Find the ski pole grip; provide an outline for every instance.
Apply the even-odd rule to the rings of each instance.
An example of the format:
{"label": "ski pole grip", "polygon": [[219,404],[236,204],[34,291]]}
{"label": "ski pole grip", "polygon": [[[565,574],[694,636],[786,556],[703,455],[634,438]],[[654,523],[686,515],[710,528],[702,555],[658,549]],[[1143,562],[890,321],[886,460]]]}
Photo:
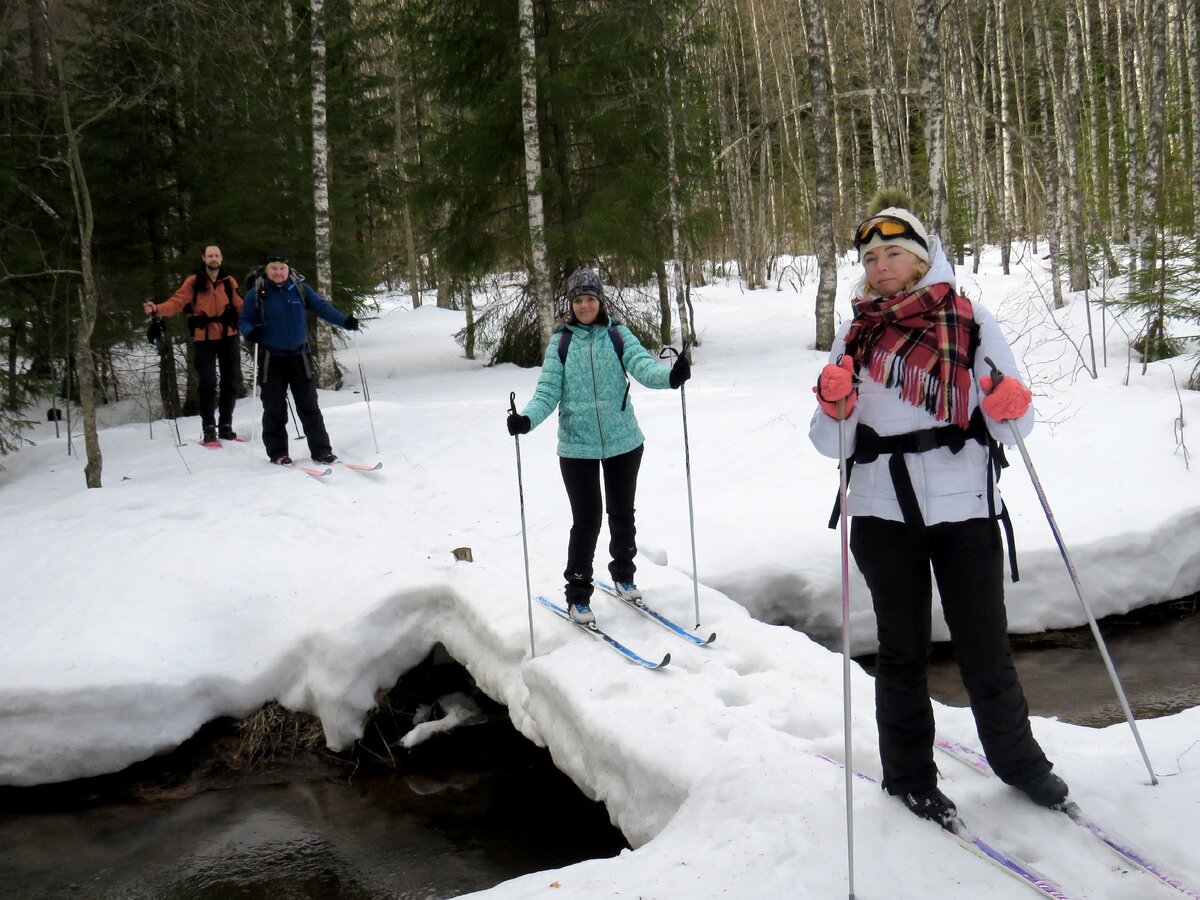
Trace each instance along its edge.
{"label": "ski pole grip", "polygon": [[1001,382],[1005,376],[998,368],[990,357],[985,357],[985,361],[991,369],[992,386],[994,390]]}
{"label": "ski pole grip", "polygon": [[510,392],[510,412],[514,414],[516,413],[515,400],[515,392]]}

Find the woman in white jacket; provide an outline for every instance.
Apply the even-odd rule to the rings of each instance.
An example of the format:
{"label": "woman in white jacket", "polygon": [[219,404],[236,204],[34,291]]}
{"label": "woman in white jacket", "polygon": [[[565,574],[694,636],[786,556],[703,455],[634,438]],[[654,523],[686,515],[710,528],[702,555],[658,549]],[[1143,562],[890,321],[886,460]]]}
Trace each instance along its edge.
{"label": "woman in white jacket", "polygon": [[[1025,697],[1012,659],[1003,596],[1003,555],[998,523],[1008,521],[995,484],[1000,459],[997,441],[1011,440],[1010,421],[1024,437],[1032,428],[1031,394],[1017,378],[1014,356],[992,315],[957,292],[954,274],[936,236],[929,235],[901,193],[884,193],[854,234],[865,275],[853,303],[855,317],[840,329],[816,387],[818,403],[809,434],[819,453],[838,458],[840,417],[845,419],[846,451],[852,461],[847,502],[851,551],[870,591],[877,621],[876,710],[885,788],[918,815],[947,827],[956,815],[954,804],[938,789],[933,752],[935,725],[926,682],[931,639],[932,571],[985,754],[999,776],[1045,807],[1064,803],[1068,791],[1032,735]],[[993,386],[988,358],[1006,376]]]}

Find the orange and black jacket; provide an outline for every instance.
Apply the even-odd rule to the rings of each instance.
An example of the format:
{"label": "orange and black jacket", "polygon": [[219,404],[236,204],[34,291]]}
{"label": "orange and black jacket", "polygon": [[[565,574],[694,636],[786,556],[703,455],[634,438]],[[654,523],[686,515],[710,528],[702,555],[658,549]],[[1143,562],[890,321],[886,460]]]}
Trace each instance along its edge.
{"label": "orange and black jacket", "polygon": [[[189,276],[171,298],[155,307],[158,316],[167,317],[184,311],[188,317],[188,325],[195,341],[218,340],[237,333],[237,318],[243,307],[243,299],[239,292],[236,280],[222,268],[215,282],[209,278],[206,267],[201,266],[196,272]],[[226,324],[221,321],[222,315],[231,306],[236,314],[225,316],[233,324]]]}

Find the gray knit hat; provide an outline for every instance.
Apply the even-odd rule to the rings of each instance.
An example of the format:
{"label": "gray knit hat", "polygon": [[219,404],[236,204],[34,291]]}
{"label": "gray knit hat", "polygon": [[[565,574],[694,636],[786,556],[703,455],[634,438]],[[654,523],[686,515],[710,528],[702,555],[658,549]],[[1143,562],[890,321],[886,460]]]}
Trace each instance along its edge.
{"label": "gray knit hat", "polygon": [[588,294],[596,297],[603,303],[605,299],[603,287],[597,274],[589,268],[579,267],[567,279],[565,287],[565,295],[568,305],[579,295]]}

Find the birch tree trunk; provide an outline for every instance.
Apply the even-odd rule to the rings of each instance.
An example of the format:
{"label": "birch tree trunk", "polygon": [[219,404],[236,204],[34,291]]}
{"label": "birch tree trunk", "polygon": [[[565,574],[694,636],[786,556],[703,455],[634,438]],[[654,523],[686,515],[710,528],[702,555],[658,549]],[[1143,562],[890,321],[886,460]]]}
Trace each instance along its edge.
{"label": "birch tree trunk", "polygon": [[836,293],[837,265],[833,228],[833,190],[835,183],[835,172],[831,155],[833,118],[831,114],[829,52],[820,0],[803,0],[803,8],[807,24],[808,41],[807,46],[812,95],[812,118],[815,149],[816,217],[816,251],[819,267],[819,279],[816,303],[816,349],[829,351],[835,334],[834,307]]}
{"label": "birch tree trunk", "polygon": [[928,161],[929,206],[928,223],[930,232],[939,235],[947,247],[950,243],[945,177],[945,132],[944,91],[941,63],[942,48],[939,36],[943,0],[915,0],[914,5],[918,36],[921,91],[924,102],[925,124],[925,142]]}
{"label": "birch tree trunk", "polygon": [[[50,36],[50,48],[57,80],[57,91],[65,140],[69,175],[79,237],[82,284],[80,291],[80,324],[75,343],[75,363],[83,424],[86,459],[84,471],[86,485],[89,489],[102,487],[103,458],[98,438],[95,393],[95,363],[91,342],[96,322],[98,299],[92,253],[94,216],[90,193],[79,145],[80,136],[73,123],[61,53],[57,49],[55,40]],[[46,13],[43,0],[42,11]]]}
{"label": "birch tree trunk", "polygon": [[1189,67],[1191,122],[1192,182],[1193,236],[1194,258],[1200,267],[1200,0],[1188,0],[1185,10]]}
{"label": "birch tree trunk", "polygon": [[1002,123],[997,135],[1000,143],[997,211],[999,222],[999,236],[1002,270],[1006,275],[1010,273],[1012,232],[1016,191],[1014,173],[1012,132],[1008,96],[1010,75],[1006,17],[1005,10],[1008,0],[995,0],[996,24],[995,50],[998,114]]}
{"label": "birch tree trunk", "polygon": [[1060,154],[1057,149],[1056,131],[1054,120],[1058,111],[1055,107],[1056,84],[1050,43],[1051,39],[1046,27],[1040,4],[1043,0],[1034,0],[1033,8],[1035,41],[1038,57],[1037,77],[1042,101],[1042,113],[1043,163],[1046,175],[1045,203],[1047,208],[1046,225],[1054,308],[1061,308],[1064,304],[1062,293],[1060,249],[1061,245],[1062,219]]}
{"label": "birch tree trunk", "polygon": [[[312,169],[315,227],[315,260],[318,292],[332,302],[331,241],[331,224],[329,202],[329,172],[326,94],[326,52],[324,10],[324,0],[311,0],[312,132]],[[332,327],[322,319],[316,325],[314,337],[318,386],[328,389],[341,388],[341,377],[333,352]]]}
{"label": "birch tree trunk", "polygon": [[522,91],[522,121],[525,156],[525,174],[530,242],[530,295],[536,309],[543,344],[548,344],[554,327],[554,317],[547,258],[544,207],[540,184],[542,169],[537,109],[536,49],[534,23],[533,0],[519,0],[519,27]]}
{"label": "birch tree trunk", "polygon": [[1064,235],[1069,251],[1070,289],[1075,292],[1086,290],[1089,284],[1087,256],[1086,225],[1084,215],[1084,192],[1078,160],[1079,144],[1078,106],[1080,91],[1080,27],[1074,3],[1066,3],[1067,38],[1063,66],[1062,86],[1057,92],[1059,113],[1057,117],[1063,158],[1062,187],[1064,203]]}
{"label": "birch tree trunk", "polygon": [[1142,167],[1141,208],[1142,257],[1144,266],[1154,269],[1158,258],[1157,235],[1161,217],[1163,164],[1164,156],[1166,73],[1166,0],[1149,0],[1144,26],[1147,30],[1147,89],[1145,163]]}
{"label": "birch tree trunk", "polygon": [[[670,223],[672,259],[672,277],[675,305],[679,317],[681,338],[686,343],[695,345],[696,333],[685,303],[684,286],[685,279],[680,236],[680,223],[681,213],[678,191],[679,181],[676,150],[676,132],[670,46],[664,46],[662,50],[667,140],[667,166],[668,208]],[[670,341],[669,312],[663,327],[663,334]]]}

